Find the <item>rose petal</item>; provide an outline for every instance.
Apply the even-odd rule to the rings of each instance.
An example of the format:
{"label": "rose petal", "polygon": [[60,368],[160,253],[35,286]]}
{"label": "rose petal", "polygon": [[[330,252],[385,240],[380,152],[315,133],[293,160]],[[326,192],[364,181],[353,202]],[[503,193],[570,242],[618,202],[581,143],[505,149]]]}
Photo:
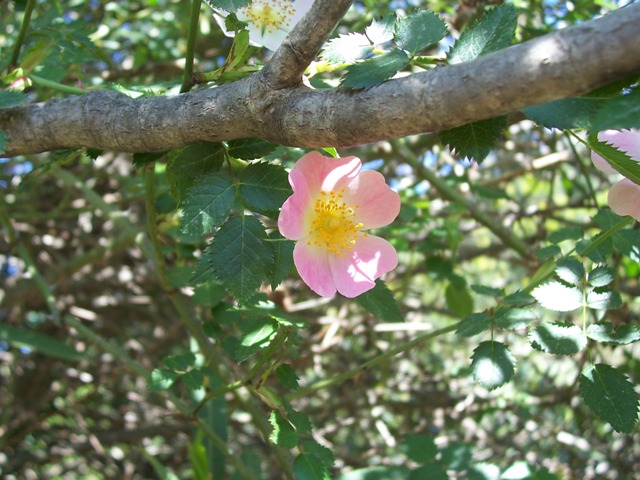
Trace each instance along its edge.
{"label": "rose petal", "polygon": [[608,194],[608,201],[609,205],[614,212],[619,215],[624,216],[628,215],[634,218],[635,220],[640,221],[640,186],[625,178],[619,182],[613,185]]}
{"label": "rose petal", "polygon": [[315,292],[319,295],[326,297],[330,297],[336,294],[336,287],[334,283],[326,249],[322,249],[308,245],[302,241],[296,243],[293,254],[294,262],[298,272],[303,281]]}
{"label": "rose petal", "polygon": [[393,246],[385,240],[377,236],[370,235],[359,239],[354,247],[353,255],[342,257],[329,254],[328,259],[331,270],[333,281],[338,292],[348,298],[353,298],[375,287],[375,280],[396,267],[398,262],[397,254]]}
{"label": "rose petal", "polygon": [[364,171],[351,181],[345,193],[345,201],[350,205],[358,205],[356,216],[357,221],[363,223],[363,229],[377,228],[388,225],[396,218],[399,213],[401,204],[399,195],[388,186],[383,175],[375,171]]}
{"label": "rose petal", "polygon": [[332,158],[326,157],[318,152],[313,151],[308,153],[299,159],[290,173],[289,179],[294,192],[309,192],[313,196],[317,196],[321,190],[328,192],[347,183],[358,174],[361,167],[361,161],[356,157]]}
{"label": "rose petal", "polygon": [[280,213],[278,217],[278,229],[285,238],[292,240],[298,240],[307,235],[308,227],[306,220],[310,201],[308,196],[294,194],[287,199],[283,205]]}

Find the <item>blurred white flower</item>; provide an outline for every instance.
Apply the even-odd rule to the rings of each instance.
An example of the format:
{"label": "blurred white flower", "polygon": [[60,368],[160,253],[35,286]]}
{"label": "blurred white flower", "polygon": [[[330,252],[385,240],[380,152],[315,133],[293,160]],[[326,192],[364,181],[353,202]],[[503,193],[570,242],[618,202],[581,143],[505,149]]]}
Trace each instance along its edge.
{"label": "blurred white flower", "polygon": [[[312,6],[314,0],[253,0],[250,4],[236,11],[236,15],[239,20],[248,24],[250,43],[257,46],[263,46],[272,51],[276,51],[284,39],[302,17]],[[225,26],[224,17],[228,13],[223,13],[223,16],[214,15],[218,23],[226,36],[234,36],[236,32],[228,32]]]}

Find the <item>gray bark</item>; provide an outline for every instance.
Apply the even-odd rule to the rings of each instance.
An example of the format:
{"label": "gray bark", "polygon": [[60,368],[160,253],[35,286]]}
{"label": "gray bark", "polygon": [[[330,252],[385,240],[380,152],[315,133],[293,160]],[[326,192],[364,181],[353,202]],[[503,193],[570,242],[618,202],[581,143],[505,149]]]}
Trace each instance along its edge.
{"label": "gray bark", "polygon": [[318,0],[263,70],[236,82],[174,96],[132,99],[114,91],[101,91],[0,111],[0,128],[9,137],[5,155],[9,156],[69,148],[86,147],[127,152],[164,151],[200,141],[223,141],[247,137],[260,137],[279,144],[302,147],[345,147],[414,134],[440,131],[471,122],[517,111],[525,107],[585,93],[611,82],[640,72],[640,4],[631,5],[594,20],[547,35],[465,63],[443,67],[391,80],[367,90],[357,91],[338,89],[314,90],[302,84],[302,72],[312,60],[351,2],[346,0]]}

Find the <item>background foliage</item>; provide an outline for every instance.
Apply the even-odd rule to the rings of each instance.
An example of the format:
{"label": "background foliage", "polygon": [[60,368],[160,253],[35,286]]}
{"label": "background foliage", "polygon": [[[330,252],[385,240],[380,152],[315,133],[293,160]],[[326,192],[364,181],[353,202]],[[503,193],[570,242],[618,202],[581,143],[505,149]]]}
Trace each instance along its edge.
{"label": "background foliage", "polygon": [[[584,133],[612,127],[640,127],[634,78],[589,97],[570,99],[435,134],[394,140],[325,154],[358,155],[368,168],[380,170],[403,199],[399,219],[379,232],[397,248],[401,265],[373,289],[355,300],[318,298],[296,277],[291,257],[293,245],[279,236],[274,219],[290,192],[286,171],[305,151],[252,139],[192,146],[159,155],[126,155],[114,152],[76,151],[0,159],[0,280],[0,474],[6,478],[227,478],[370,479],[466,478],[479,479],[628,478],[640,469],[640,439],[637,427],[639,352],[638,308],[640,240],[636,224],[613,214],[605,204],[610,179],[592,167],[585,142],[618,163],[632,179],[640,177],[634,164]],[[0,92],[0,108],[103,88],[115,88],[136,96],[177,93],[181,86],[192,2],[171,0],[109,2],[60,0],[53,2],[2,2],[1,63],[6,89]],[[357,2],[322,52],[312,82],[316,88],[366,88],[395,75],[465,61],[617,8],[615,2],[517,1],[495,7],[499,2]],[[233,42],[222,35],[207,6],[202,8],[195,45],[195,70],[220,83],[255,71],[269,55],[240,36],[241,58],[227,57]],[[18,59],[12,58],[23,19],[35,5]]]}

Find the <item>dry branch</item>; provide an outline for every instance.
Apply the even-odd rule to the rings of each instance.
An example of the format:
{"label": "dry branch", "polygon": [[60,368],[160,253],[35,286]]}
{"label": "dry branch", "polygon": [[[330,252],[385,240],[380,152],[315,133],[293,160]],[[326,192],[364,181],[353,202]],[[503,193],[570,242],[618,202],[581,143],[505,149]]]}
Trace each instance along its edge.
{"label": "dry branch", "polygon": [[[303,147],[335,146],[344,147],[414,134],[438,131],[471,122],[516,111],[528,106],[586,93],[596,88],[640,71],[640,4],[631,5],[594,20],[547,35],[468,62],[395,79],[364,91],[351,91],[343,89],[312,90],[301,83],[301,73],[344,13],[351,1],[320,0],[301,22],[272,60],[262,71],[236,82],[175,96],[133,99],[112,91],[99,91],[80,96],[27,105],[0,112],[0,127],[9,138],[5,153],[9,156],[69,148],[89,147],[128,152],[146,152],[167,150],[200,141],[222,141],[247,137],[259,137],[281,144]],[[319,30],[309,29],[313,19],[318,19]],[[307,47],[304,39],[312,39]]]}

